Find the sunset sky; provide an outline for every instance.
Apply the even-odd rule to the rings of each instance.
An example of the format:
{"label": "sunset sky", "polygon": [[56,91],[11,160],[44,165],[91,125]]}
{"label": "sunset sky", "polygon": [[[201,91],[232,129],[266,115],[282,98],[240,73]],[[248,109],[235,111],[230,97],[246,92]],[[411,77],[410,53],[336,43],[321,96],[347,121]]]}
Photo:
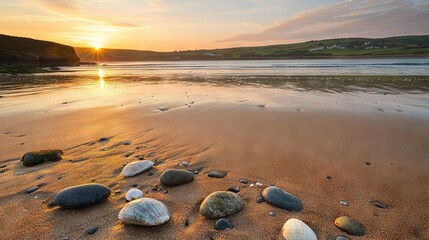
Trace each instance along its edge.
{"label": "sunset sky", "polygon": [[0,33],[53,41],[74,46],[98,46],[108,48],[138,49],[163,51],[261,45],[299,42],[309,40],[343,37],[379,37],[400,35],[429,34],[429,0],[293,0],[141,0],[113,0],[109,1],[99,0],[12,0],[8,1],[0,0]]}

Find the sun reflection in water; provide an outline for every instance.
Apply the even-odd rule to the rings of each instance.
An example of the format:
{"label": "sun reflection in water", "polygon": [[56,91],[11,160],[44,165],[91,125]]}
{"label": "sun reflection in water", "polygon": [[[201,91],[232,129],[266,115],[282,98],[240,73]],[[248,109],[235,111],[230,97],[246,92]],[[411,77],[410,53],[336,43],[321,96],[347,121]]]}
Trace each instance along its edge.
{"label": "sun reflection in water", "polygon": [[100,87],[103,88],[104,88],[105,84],[104,77],[103,79],[104,73],[104,71],[103,70],[99,68],[98,70],[98,74],[100,83]]}

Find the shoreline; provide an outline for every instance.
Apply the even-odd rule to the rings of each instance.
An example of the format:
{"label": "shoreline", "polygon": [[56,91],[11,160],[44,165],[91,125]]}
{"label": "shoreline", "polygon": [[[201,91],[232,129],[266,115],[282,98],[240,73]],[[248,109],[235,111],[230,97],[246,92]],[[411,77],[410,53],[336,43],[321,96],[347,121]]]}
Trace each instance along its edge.
{"label": "shoreline", "polygon": [[[335,227],[332,220],[341,215],[350,215],[366,227],[365,239],[391,239],[429,236],[426,230],[429,215],[420,207],[429,204],[427,197],[429,191],[423,187],[429,179],[427,158],[429,146],[426,140],[429,135],[429,126],[425,120],[390,114],[354,114],[327,112],[292,112],[269,108],[250,108],[231,105],[213,105],[200,104],[187,108],[171,109],[167,111],[154,111],[152,106],[126,108],[108,107],[69,110],[48,114],[35,114],[31,119],[25,118],[26,112],[16,116],[14,121],[6,121],[10,116],[1,116],[2,121],[0,141],[7,143],[2,149],[1,165],[6,165],[7,172],[2,173],[0,201],[3,207],[2,221],[6,224],[1,236],[17,239],[31,236],[41,238],[85,238],[87,228],[94,225],[99,227],[95,237],[104,239],[115,238],[136,239],[145,236],[158,239],[245,238],[275,239],[284,221],[293,217],[303,220],[312,228],[320,239],[346,234]],[[117,219],[118,212],[125,203],[124,194],[135,183],[148,196],[164,202],[172,215],[171,220],[164,225],[149,228],[122,224]],[[222,190],[238,185],[242,189],[238,194],[245,199],[243,210],[229,217],[235,228],[229,231],[216,231],[213,227],[215,221],[201,217],[197,210],[200,202],[212,191]],[[112,193],[107,201],[81,210],[63,210],[47,206],[57,191],[65,187],[93,182],[112,187]],[[266,203],[258,204],[254,201],[264,188],[244,186],[238,182],[242,177],[267,186],[272,183],[298,196],[303,201],[304,211],[293,213],[276,208]],[[203,168],[193,182],[175,187],[162,186],[168,193],[151,189],[159,185],[159,176],[165,169],[176,168],[183,161],[189,162],[192,168]],[[22,154],[28,151],[57,147],[64,149],[65,159],[28,168],[21,166],[19,161]],[[124,163],[132,161],[142,154],[147,159],[157,159],[152,176],[144,174],[124,179],[119,173]],[[213,170],[228,172],[224,179],[207,178],[207,173]],[[371,198],[382,202],[389,207],[383,210],[372,206],[367,200]],[[23,193],[27,188],[42,183],[39,190],[30,194]],[[98,143],[99,137],[112,137],[107,143]],[[347,201],[349,206],[340,206],[339,201]],[[271,210],[275,213],[274,217],[267,215]],[[128,140],[132,145],[121,145]],[[3,219],[14,214],[14,218]]]}

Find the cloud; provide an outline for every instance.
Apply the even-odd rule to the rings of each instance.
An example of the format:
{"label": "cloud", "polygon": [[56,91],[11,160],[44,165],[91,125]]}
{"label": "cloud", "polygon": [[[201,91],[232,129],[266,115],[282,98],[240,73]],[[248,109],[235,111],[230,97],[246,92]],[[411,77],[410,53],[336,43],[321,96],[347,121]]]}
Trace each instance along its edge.
{"label": "cloud", "polygon": [[[105,6],[101,3],[93,0],[92,1],[88,0],[83,1],[81,0],[72,1],[64,0],[33,0],[33,2],[36,6],[49,12],[63,16],[74,20],[78,20],[88,22],[103,24],[108,24],[117,27],[128,27],[126,28],[135,27],[142,27],[134,22],[119,21],[113,16],[105,12],[110,9],[110,6]],[[107,14],[110,17],[106,17]]]}
{"label": "cloud", "polygon": [[429,34],[429,3],[420,3],[410,0],[350,0],[345,2],[303,12],[287,20],[274,25],[255,33],[240,34],[217,42],[294,42],[318,39],[346,37],[379,37],[399,35],[406,35]]}

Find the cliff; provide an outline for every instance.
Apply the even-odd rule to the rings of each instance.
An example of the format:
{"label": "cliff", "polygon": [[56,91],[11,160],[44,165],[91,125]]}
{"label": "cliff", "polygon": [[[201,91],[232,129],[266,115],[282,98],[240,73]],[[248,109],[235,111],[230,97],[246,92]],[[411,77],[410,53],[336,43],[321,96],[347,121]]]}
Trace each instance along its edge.
{"label": "cliff", "polygon": [[74,66],[78,65],[80,60],[77,56],[73,47],[52,42],[11,36],[0,34],[0,65],[10,65],[33,66]]}

